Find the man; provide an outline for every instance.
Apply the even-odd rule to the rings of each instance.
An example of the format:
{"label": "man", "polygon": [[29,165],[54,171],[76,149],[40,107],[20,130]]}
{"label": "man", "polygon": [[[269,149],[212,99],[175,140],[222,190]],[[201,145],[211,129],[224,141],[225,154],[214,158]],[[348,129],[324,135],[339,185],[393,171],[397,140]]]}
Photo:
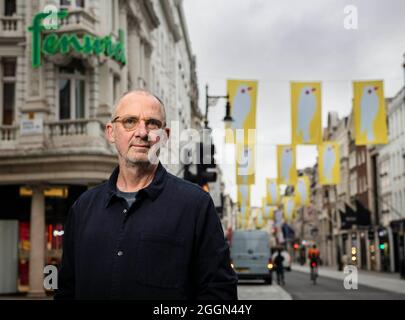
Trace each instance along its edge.
{"label": "man", "polygon": [[118,152],[118,165],[107,182],[85,192],[72,206],[65,232],[63,256],[59,276],[59,286],[54,299],[237,299],[237,277],[230,264],[229,247],[225,240],[221,224],[210,196],[199,187],[169,174],[158,161],[152,161],[158,153],[159,131],[164,131],[168,138],[170,131],[166,126],[164,106],[160,100],[149,92],[137,90],[125,94],[118,103],[111,122],[106,125],[106,135],[109,142],[114,143]]}
{"label": "man", "polygon": [[282,256],[281,249],[278,249],[277,255],[275,256],[274,261],[277,277],[277,283],[283,285],[285,285],[284,274],[284,265],[283,265],[285,258]]}

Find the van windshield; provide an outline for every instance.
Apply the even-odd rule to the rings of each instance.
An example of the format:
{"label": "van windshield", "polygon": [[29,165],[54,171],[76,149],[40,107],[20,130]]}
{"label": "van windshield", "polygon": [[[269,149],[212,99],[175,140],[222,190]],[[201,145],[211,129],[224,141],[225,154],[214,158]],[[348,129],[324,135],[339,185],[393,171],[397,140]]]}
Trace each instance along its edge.
{"label": "van windshield", "polygon": [[251,250],[256,253],[260,253],[269,252],[269,248],[268,246],[267,239],[262,237],[259,238],[255,237],[256,238],[250,237],[245,237],[243,238],[237,238],[233,239],[232,244],[232,249],[235,253],[235,251],[242,253],[248,253],[250,249]]}

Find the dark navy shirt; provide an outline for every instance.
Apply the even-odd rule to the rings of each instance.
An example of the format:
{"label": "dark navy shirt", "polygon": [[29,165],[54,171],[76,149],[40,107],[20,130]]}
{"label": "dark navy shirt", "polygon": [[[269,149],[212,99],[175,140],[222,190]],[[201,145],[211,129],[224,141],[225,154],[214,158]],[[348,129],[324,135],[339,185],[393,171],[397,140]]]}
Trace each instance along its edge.
{"label": "dark navy shirt", "polygon": [[62,261],[59,274],[55,299],[237,299],[237,277],[230,264],[229,247],[224,238],[223,230],[210,195],[199,187],[170,174],[159,164],[154,179],[150,185],[138,191],[135,202],[128,208],[126,202],[117,196],[116,183],[120,167],[115,169],[108,181],[82,194],[71,207],[65,230]]}

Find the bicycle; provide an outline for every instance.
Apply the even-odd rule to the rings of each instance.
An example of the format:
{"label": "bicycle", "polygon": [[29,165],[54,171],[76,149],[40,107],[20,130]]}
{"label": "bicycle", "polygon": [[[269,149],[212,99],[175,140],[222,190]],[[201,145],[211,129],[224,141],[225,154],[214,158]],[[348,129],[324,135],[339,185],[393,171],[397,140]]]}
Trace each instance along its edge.
{"label": "bicycle", "polygon": [[318,275],[318,266],[316,262],[311,262],[311,273],[310,278],[314,285],[316,285],[316,283]]}

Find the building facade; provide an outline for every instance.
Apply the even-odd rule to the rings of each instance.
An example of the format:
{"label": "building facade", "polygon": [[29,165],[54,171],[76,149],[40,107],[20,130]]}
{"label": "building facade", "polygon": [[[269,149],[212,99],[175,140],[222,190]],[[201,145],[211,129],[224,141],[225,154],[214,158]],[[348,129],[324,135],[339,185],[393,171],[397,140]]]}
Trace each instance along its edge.
{"label": "building facade", "polygon": [[[385,265],[385,269],[394,272],[400,272],[403,277],[405,277],[405,247],[404,243],[405,227],[405,80],[404,86],[394,97],[387,99],[387,111],[389,134],[389,144],[385,145],[378,149],[378,159],[377,164],[378,178],[378,194],[381,204],[379,207],[379,218],[381,222],[381,226],[380,235],[384,237]],[[405,62],[404,64],[404,81],[405,79]]]}
{"label": "building facade", "polygon": [[[0,293],[29,290],[32,295],[43,295],[43,264],[56,264],[60,261],[63,226],[69,208],[80,194],[89,188],[106,180],[117,163],[116,150],[104,138],[104,128],[119,97],[126,91],[137,88],[149,89],[161,98],[165,105],[169,126],[174,123],[173,133],[189,128],[199,128],[201,120],[199,109],[195,57],[192,52],[181,0],[72,0],[48,1],[0,0],[0,185],[2,202],[6,204],[0,211],[0,229],[13,230],[0,235],[0,249],[8,254],[7,260],[1,256]],[[175,144],[162,151],[162,156],[178,157],[179,151]],[[177,173],[180,163],[168,161],[165,165],[170,172]],[[63,8],[68,11],[67,15],[59,14]],[[48,12],[48,16],[40,16],[44,12]],[[41,27],[35,30],[36,23]]]}

